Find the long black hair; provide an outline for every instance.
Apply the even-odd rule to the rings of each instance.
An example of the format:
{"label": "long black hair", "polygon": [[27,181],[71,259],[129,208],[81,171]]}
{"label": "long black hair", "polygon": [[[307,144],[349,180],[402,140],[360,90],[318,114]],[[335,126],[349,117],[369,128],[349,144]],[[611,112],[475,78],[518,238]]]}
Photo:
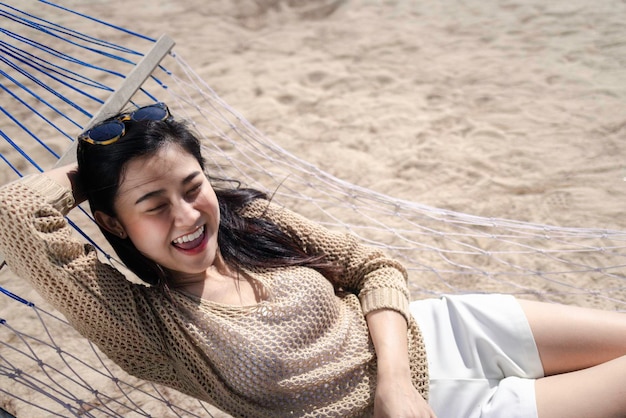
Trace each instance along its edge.
{"label": "long black hair", "polygon": [[[218,235],[218,246],[224,260],[229,266],[239,272],[243,269],[292,266],[297,265],[311,267],[328,276],[335,274],[336,268],[325,260],[323,256],[306,252],[296,238],[284,232],[272,222],[264,218],[249,218],[241,215],[242,208],[256,199],[267,199],[267,195],[258,190],[240,187],[237,181],[214,181],[208,176],[214,187],[219,202],[220,220]],[[205,163],[198,138],[184,122],[169,118],[163,121],[125,121],[125,135],[110,145],[97,145],[79,141],[77,152],[79,185],[89,202],[92,213],[99,211],[116,218],[114,203],[127,163],[135,158],[153,155],[163,147],[170,144],[176,144],[195,158],[206,174]],[[138,251],[130,239],[121,238],[99,225],[101,231],[123,263],[143,281],[152,285],[165,285],[168,281],[167,272],[156,263]]]}

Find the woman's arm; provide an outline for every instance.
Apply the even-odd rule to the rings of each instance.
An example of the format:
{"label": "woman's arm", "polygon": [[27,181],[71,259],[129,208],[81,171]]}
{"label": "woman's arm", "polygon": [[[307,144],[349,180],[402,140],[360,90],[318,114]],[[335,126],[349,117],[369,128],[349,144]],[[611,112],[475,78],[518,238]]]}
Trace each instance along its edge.
{"label": "woman's arm", "polygon": [[66,317],[73,327],[96,344],[126,370],[151,372],[151,367],[166,357],[162,341],[146,337],[145,329],[155,329],[159,326],[151,314],[153,302],[144,286],[134,285],[110,265],[100,261],[94,248],[75,237],[72,228],[64,216],[74,205],[74,199],[67,185],[71,185],[74,174],[72,166],[52,170],[46,174],[35,174],[0,187],[0,250],[6,258],[7,263],[14,273],[31,284],[42,296]]}
{"label": "woman's arm", "polygon": [[[400,263],[388,257],[379,250],[364,245],[351,235],[333,232],[305,218],[290,211],[264,203],[258,207],[264,210],[259,216],[265,215],[286,231],[299,239],[306,250],[313,254],[324,254],[328,260],[340,266],[343,270],[335,279],[334,286],[358,294],[377,357],[378,370],[375,409],[377,417],[435,417],[430,408],[414,385],[414,377],[411,373],[408,334],[409,323],[412,319],[409,310],[409,294],[406,271]],[[413,328],[412,336],[420,332]]]}
{"label": "woman's arm", "polygon": [[404,317],[396,311],[385,309],[371,312],[366,316],[367,323],[377,356],[377,384],[374,408],[374,418],[393,417],[408,417],[431,418],[436,417],[428,404],[413,385],[410,371],[407,336],[407,323]]}

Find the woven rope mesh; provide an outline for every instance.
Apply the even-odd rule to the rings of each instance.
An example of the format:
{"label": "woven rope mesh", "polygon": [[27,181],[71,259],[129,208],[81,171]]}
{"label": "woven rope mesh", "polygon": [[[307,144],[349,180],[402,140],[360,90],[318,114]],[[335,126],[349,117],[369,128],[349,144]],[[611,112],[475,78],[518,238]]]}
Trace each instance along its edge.
{"label": "woven rope mesh", "polygon": [[[570,228],[471,215],[394,198],[333,176],[289,152],[256,129],[234,109],[224,102],[174,49],[134,96],[129,106],[165,100],[175,116],[189,120],[202,139],[211,175],[242,180],[244,184],[267,191],[275,200],[334,229],[347,230],[402,261],[409,268],[411,293],[415,299],[448,293],[499,292],[529,298],[616,310],[626,310],[626,231],[594,228]],[[0,184],[52,167],[91,118],[153,44],[155,40],[43,2],[0,3],[2,24],[0,61],[2,106]],[[220,416],[221,412],[172,391],[128,377],[77,334],[22,281],[4,267],[0,275],[0,407],[19,416]],[[104,259],[120,267],[85,210],[74,210],[69,217],[83,238],[98,246]],[[98,38],[89,35],[98,24]]]}

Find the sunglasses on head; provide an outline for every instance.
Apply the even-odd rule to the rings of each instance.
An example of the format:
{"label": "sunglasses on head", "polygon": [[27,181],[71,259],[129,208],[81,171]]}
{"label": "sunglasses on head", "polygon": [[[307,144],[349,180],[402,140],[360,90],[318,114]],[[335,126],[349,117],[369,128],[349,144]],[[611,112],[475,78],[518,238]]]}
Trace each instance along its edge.
{"label": "sunglasses on head", "polygon": [[163,121],[171,117],[168,107],[163,102],[151,105],[141,107],[129,113],[122,114],[114,119],[107,121],[93,127],[80,135],[78,139],[92,144],[101,145],[108,145],[115,142],[125,135],[126,131],[124,121]]}

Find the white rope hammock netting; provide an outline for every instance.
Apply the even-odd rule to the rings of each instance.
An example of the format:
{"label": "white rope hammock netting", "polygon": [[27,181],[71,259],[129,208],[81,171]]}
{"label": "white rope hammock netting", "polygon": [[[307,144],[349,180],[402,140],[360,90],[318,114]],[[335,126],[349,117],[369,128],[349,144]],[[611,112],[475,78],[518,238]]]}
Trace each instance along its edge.
{"label": "white rope hammock netting", "polygon": [[[475,216],[443,210],[389,197],[336,178],[277,146],[236,113],[173,51],[133,97],[132,103],[166,102],[175,116],[191,120],[202,138],[211,172],[218,177],[237,178],[247,185],[268,191],[275,200],[332,228],[348,230],[402,261],[410,271],[410,287],[414,298],[431,297],[445,293],[500,292],[529,298],[626,311],[626,232],[614,230],[566,228]],[[24,2],[19,9],[1,2],[0,66],[1,94],[0,183],[6,183],[24,175],[51,168],[95,113],[155,41],[111,26],[105,38],[95,39],[84,32],[89,26],[106,24],[42,2]],[[175,392],[126,375],[72,328],[7,267],[0,272],[0,408],[17,416],[224,416],[216,409]],[[69,217],[83,236],[101,249],[103,261],[112,255],[87,213],[76,209]],[[45,7],[46,20],[38,18],[45,13],[31,12]],[[82,29],[67,27],[70,21]]]}

